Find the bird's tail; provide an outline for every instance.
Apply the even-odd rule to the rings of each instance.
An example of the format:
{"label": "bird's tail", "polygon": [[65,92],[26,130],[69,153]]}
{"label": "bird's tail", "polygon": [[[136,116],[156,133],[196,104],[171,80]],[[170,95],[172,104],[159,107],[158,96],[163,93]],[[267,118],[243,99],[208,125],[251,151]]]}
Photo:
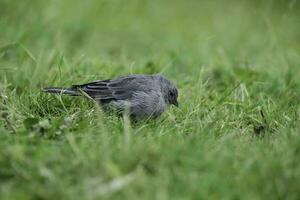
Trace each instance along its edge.
{"label": "bird's tail", "polygon": [[43,92],[49,93],[60,94],[66,94],[72,96],[80,96],[80,92],[75,88],[67,88],[51,87],[47,87],[49,88],[45,88],[44,87]]}

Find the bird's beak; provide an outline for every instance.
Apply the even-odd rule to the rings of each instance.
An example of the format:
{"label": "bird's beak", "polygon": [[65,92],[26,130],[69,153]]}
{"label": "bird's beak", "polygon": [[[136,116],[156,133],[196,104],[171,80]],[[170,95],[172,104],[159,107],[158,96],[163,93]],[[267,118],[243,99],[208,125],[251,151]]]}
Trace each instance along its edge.
{"label": "bird's beak", "polygon": [[177,100],[172,104],[175,105],[177,107],[179,107],[178,101]]}

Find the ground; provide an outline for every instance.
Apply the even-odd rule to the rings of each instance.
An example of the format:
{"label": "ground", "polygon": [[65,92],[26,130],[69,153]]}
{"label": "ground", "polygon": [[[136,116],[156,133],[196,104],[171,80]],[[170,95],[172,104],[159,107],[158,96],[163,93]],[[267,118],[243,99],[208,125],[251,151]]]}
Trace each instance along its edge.
{"label": "ground", "polygon": [[[300,51],[299,0],[237,1],[155,0],[151,1],[131,0],[126,1],[90,0],[55,0],[49,1],[27,0],[18,1],[0,0],[0,152],[0,199],[242,199],[300,199],[300,123]],[[158,120],[130,123],[129,119],[106,115],[96,104],[83,98],[75,98],[41,93],[41,88],[48,86],[67,86],[95,80],[111,78],[132,73],[161,73],[179,86],[179,108],[171,107]]]}

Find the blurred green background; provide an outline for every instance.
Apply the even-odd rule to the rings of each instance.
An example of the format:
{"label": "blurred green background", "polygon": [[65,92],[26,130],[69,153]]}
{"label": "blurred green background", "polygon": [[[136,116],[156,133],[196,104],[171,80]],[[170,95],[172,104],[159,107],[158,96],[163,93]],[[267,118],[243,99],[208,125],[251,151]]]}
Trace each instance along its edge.
{"label": "blurred green background", "polygon": [[[300,3],[296,0],[228,0],[224,1],[178,0],[98,0],[24,0],[20,1],[0,0],[0,182],[0,199],[295,199],[299,199],[300,171],[299,149],[300,73]],[[41,94],[41,88],[48,86],[67,86],[95,80],[111,78],[129,73],[162,73],[178,85],[180,109],[170,109],[157,121],[146,122],[131,126],[127,122],[112,116],[103,115],[97,106],[82,99]]]}
{"label": "blurred green background", "polygon": [[[280,57],[292,56],[299,52],[299,17],[298,13],[299,3],[295,1],[190,1],[141,1],[135,0],[125,1],[48,1],[30,1],[14,2],[1,0],[1,22],[0,43],[7,51],[5,52],[8,59],[18,59],[13,66],[3,66],[15,70],[25,67],[14,54],[25,53],[16,51],[15,43],[21,44],[32,54],[39,65],[43,65],[43,69],[48,71],[57,70],[55,59],[59,59],[62,55],[78,63],[71,66],[72,70],[87,75],[96,75],[89,68],[92,62],[108,63],[109,67],[120,67],[121,71],[114,75],[125,73],[131,65],[133,72],[144,72],[148,65],[147,72],[151,73],[166,70],[183,78],[197,72],[202,66],[215,67],[219,65],[228,66],[234,63],[236,68],[242,64],[255,65],[259,62],[260,68],[269,69],[275,54],[279,54]],[[45,79],[45,75],[37,73],[33,78],[39,82]],[[98,70],[98,76],[108,76],[102,71],[102,67],[96,66]],[[153,70],[150,66],[152,62],[156,62]],[[79,66],[81,62],[85,62],[85,66]],[[32,83],[32,74],[28,78]],[[74,72],[70,78],[74,79]],[[279,64],[278,68],[284,67]]]}

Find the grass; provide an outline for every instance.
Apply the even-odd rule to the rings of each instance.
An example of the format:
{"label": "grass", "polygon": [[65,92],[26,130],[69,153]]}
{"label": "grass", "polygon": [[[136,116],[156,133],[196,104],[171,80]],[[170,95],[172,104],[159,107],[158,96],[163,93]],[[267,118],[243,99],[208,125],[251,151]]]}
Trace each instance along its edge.
{"label": "grass", "polygon": [[[26,0],[15,2],[7,0],[0,0],[0,113],[0,199],[296,199],[300,199],[300,141],[299,137],[300,89],[300,53],[299,1],[245,1],[178,1],[141,1],[137,0],[121,1],[84,1],[58,0],[48,1]],[[43,94],[40,89],[47,86],[66,86],[100,79],[109,78],[131,73],[162,73],[178,85],[180,109],[171,107],[159,120],[130,125],[129,119],[122,119],[104,114],[98,106],[84,99]]]}

